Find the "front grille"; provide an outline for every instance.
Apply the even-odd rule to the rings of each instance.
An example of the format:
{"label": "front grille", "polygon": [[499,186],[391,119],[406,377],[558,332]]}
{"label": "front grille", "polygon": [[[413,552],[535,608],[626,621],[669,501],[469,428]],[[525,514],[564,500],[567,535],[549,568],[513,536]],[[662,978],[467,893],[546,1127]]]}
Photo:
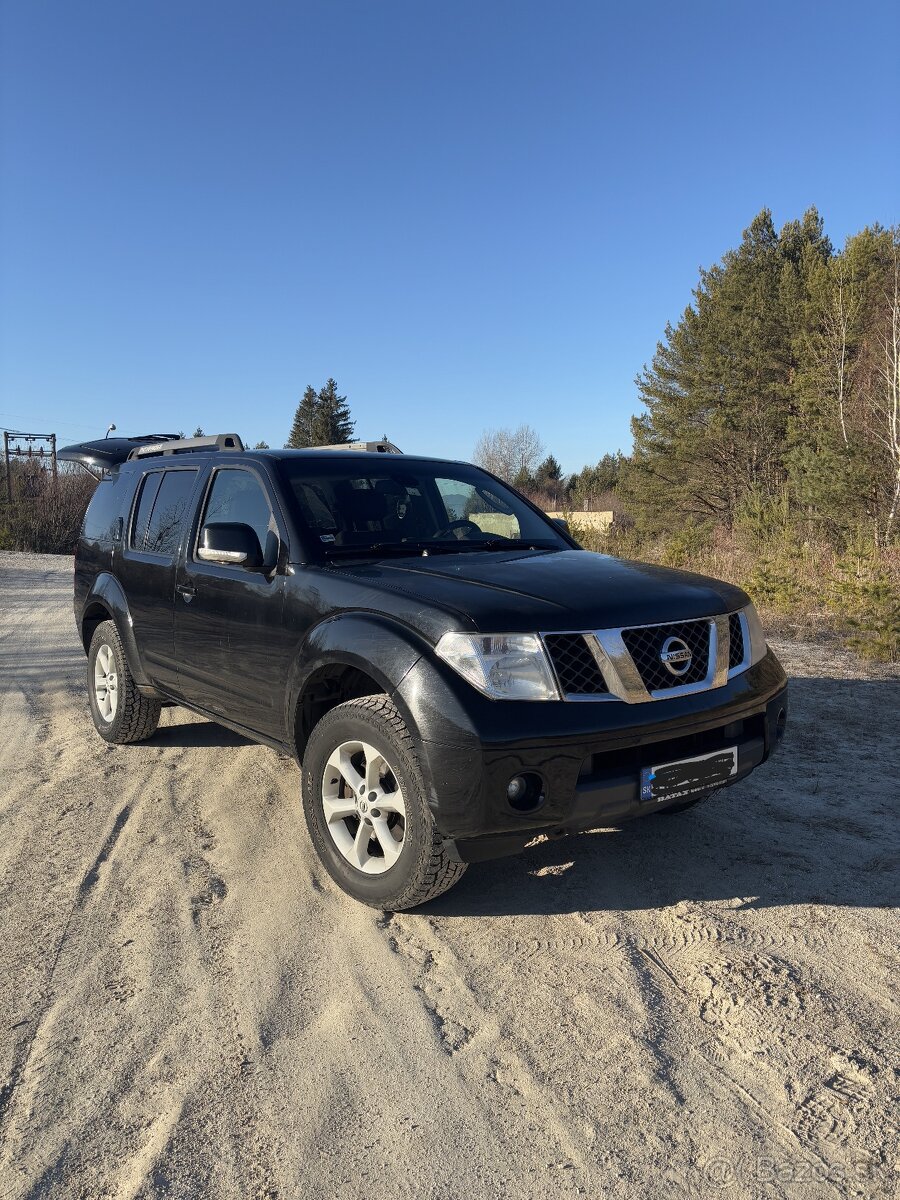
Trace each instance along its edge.
{"label": "front grille", "polygon": [[729,617],[729,670],[735,669],[743,663],[745,656],[744,636],[742,624],[738,613],[732,613]]}
{"label": "front grille", "polygon": [[[710,623],[706,620],[701,620],[622,630],[622,638],[634,661],[645,687],[651,692],[700,683],[706,678],[709,668],[710,636]],[[674,674],[659,660],[664,644],[669,637],[677,638],[684,642],[692,652],[692,658],[687,671],[679,675]]]}
{"label": "front grille", "polygon": [[571,695],[599,695],[607,693],[608,689],[595,659],[589,648],[584,634],[548,634],[543,638],[564,694]]}

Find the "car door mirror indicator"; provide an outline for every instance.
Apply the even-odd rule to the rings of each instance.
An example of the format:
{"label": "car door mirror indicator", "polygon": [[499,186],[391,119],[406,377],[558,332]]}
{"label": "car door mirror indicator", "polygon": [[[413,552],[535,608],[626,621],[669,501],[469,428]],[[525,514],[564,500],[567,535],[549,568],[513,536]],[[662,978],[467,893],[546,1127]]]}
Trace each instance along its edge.
{"label": "car door mirror indicator", "polygon": [[202,528],[196,557],[202,561],[242,567],[247,570],[260,570],[263,565],[263,557],[258,537],[253,529],[246,524],[221,522],[206,524]]}

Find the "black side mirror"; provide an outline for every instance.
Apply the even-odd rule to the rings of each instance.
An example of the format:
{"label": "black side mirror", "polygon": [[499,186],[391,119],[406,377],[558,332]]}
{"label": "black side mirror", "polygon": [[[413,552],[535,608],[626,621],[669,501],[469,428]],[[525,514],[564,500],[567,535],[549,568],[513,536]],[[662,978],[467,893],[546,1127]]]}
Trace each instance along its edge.
{"label": "black side mirror", "polygon": [[554,524],[567,534],[570,534],[570,530],[568,522],[566,519],[559,517],[550,518]]}
{"label": "black side mirror", "polygon": [[253,529],[246,524],[221,522],[204,525],[201,531],[197,555],[202,561],[242,567],[247,570],[257,571],[263,568],[263,556],[258,537]]}

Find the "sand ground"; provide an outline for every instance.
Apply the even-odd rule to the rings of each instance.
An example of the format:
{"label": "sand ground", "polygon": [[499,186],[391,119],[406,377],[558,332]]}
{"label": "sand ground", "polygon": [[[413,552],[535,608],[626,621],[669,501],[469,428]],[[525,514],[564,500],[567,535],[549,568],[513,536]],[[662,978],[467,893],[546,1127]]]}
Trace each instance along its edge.
{"label": "sand ground", "polygon": [[70,559],[0,554],[0,1193],[3,1197],[430,1198],[535,1197],[894,1196],[897,1188],[898,1034],[897,1005],[900,675],[824,645],[777,644],[792,681],[792,723],[783,751],[750,779],[689,814],[534,846],[524,856],[473,867],[455,890],[416,913],[388,917],[358,906],[337,891],[311,854],[299,806],[299,773],[293,763],[182,710],[170,709],[147,744],[111,748],[92,729],[85,696],[85,661],[72,624]]}

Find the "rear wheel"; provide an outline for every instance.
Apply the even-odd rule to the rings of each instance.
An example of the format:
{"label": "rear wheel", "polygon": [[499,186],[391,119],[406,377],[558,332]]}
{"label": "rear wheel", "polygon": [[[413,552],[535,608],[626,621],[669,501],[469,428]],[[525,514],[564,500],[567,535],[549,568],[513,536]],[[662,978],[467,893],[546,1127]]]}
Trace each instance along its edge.
{"label": "rear wheel", "polygon": [[305,817],[314,847],[327,871],[343,890],[359,901],[383,910],[398,911],[419,905],[449,889],[463,875],[466,865],[449,860],[426,801],[426,787],[412,737],[388,695],[362,697],[342,704],[328,712],[313,729],[303,759],[303,801]]}
{"label": "rear wheel", "polygon": [[104,740],[116,744],[125,744],[144,740],[156,730],[162,708],[159,702],[145,697],[139,692],[129,669],[117,627],[111,619],[99,624],[91,640],[88,656],[88,689],[91,712],[96,730]]}

